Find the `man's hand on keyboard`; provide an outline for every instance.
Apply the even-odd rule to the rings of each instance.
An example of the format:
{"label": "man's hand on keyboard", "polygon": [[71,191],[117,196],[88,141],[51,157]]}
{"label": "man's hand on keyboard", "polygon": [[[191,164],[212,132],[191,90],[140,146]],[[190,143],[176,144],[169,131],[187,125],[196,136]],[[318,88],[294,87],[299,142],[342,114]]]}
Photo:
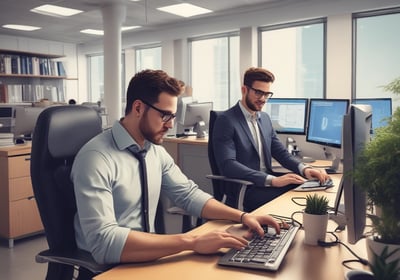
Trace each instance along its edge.
{"label": "man's hand on keyboard", "polygon": [[276,233],[280,233],[280,226],[273,217],[272,217],[268,215],[259,215],[248,214],[244,215],[242,220],[243,224],[244,225],[249,229],[244,237],[247,239],[251,239],[255,233],[256,235],[263,236],[264,234],[264,228],[261,226],[266,225],[271,226],[275,229]]}
{"label": "man's hand on keyboard", "polygon": [[218,252],[222,248],[234,248],[238,250],[244,249],[248,245],[248,241],[243,237],[229,233],[225,231],[216,231],[212,232],[197,236],[192,236],[188,238],[188,242],[192,242],[193,246],[192,250],[200,254],[210,254]]}

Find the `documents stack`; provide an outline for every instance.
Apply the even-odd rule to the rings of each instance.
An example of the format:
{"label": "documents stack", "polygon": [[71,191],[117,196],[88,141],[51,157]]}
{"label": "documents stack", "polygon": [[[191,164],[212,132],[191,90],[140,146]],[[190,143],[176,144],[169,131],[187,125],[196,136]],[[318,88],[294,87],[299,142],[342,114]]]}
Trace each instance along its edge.
{"label": "documents stack", "polygon": [[10,133],[0,133],[0,147],[5,146],[10,146],[14,145],[14,134]]}

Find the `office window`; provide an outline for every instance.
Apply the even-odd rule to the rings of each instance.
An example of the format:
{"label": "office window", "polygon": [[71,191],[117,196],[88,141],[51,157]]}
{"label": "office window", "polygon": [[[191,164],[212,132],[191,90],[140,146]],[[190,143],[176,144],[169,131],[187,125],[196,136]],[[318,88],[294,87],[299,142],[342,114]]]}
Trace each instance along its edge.
{"label": "office window", "polygon": [[94,102],[103,101],[104,93],[104,55],[92,55],[88,57],[89,77],[89,91],[88,102]]}
{"label": "office window", "polygon": [[[88,59],[88,66],[89,78],[88,85],[89,89],[88,100],[89,102],[93,102],[104,101],[104,58],[103,54],[99,54],[95,55],[89,55],[87,59]],[[125,70],[124,57],[124,53],[122,53],[121,60],[121,94],[121,102],[125,102],[125,85],[124,76]]]}
{"label": "office window", "polygon": [[230,33],[211,37],[193,38],[189,40],[190,56],[190,70],[191,72],[190,83],[193,88],[193,97],[199,101],[212,101],[214,110],[224,110],[232,106],[241,98],[240,85],[239,56],[239,38],[238,33]]}
{"label": "office window", "polygon": [[276,97],[321,98],[325,97],[325,29],[326,19],[319,19],[317,20],[264,27],[259,27],[260,49],[260,65],[274,73],[276,77],[272,90]]}
{"label": "office window", "polygon": [[385,10],[366,13],[354,14],[353,18],[355,38],[353,48],[354,52],[355,63],[353,63],[353,70],[355,71],[354,92],[354,98],[368,98],[393,97],[393,109],[400,105],[400,100],[390,93],[383,91],[382,86],[388,84],[396,78],[400,77],[400,51],[400,39],[398,29],[400,25],[400,9],[399,9]]}
{"label": "office window", "polygon": [[135,52],[136,54],[136,63],[135,68],[136,72],[138,72],[145,69],[161,69],[161,47],[159,46],[152,46],[150,47],[143,47],[137,48]]}

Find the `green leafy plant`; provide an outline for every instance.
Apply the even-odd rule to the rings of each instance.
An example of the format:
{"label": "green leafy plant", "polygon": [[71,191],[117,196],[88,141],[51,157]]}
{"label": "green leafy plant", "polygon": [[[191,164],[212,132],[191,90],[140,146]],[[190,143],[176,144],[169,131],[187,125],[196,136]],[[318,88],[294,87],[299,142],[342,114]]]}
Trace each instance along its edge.
{"label": "green leafy plant", "polygon": [[395,280],[400,279],[400,266],[398,266],[400,261],[399,259],[389,262],[388,259],[390,257],[398,251],[400,250],[399,248],[391,252],[390,253],[387,245],[379,256],[374,252],[374,262],[370,266],[371,271],[374,275],[374,280]]}
{"label": "green leafy plant", "polygon": [[316,194],[312,194],[314,195],[307,195],[306,198],[306,204],[305,213],[317,215],[322,215],[327,214],[329,200],[324,196],[319,196]]}
{"label": "green leafy plant", "polygon": [[[374,137],[370,142],[366,144],[365,148],[361,151],[352,174],[356,184],[366,192],[370,204],[378,207],[382,210],[380,215],[370,215],[373,225],[374,238],[378,241],[391,244],[400,244],[400,202],[399,204],[400,191],[400,107],[398,107],[393,114],[387,125],[376,130]],[[384,88],[400,95],[400,78],[398,78]]]}

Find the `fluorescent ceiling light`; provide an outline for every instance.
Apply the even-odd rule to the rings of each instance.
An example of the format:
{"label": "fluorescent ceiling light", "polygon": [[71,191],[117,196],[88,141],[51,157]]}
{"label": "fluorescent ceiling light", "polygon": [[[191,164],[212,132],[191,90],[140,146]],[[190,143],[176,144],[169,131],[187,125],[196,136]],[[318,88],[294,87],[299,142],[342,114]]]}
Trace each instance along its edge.
{"label": "fluorescent ceiling light", "polygon": [[[80,31],[82,33],[94,35],[98,35],[100,36],[104,35],[104,31],[103,30],[93,29],[85,29]],[[125,27],[121,27],[121,31],[126,31],[136,29],[142,27],[140,26],[127,26]]]}
{"label": "fluorescent ceiling light", "polygon": [[104,31],[102,30],[89,29],[85,29],[80,31],[82,33],[94,35],[104,35]]}
{"label": "fluorescent ceiling light", "polygon": [[136,29],[142,27],[140,26],[123,26],[125,27],[121,27],[121,31],[126,31]]}
{"label": "fluorescent ceiling light", "polygon": [[212,11],[208,9],[202,8],[201,7],[186,3],[181,3],[183,4],[178,4],[157,8],[157,9],[162,11],[180,16],[185,17],[190,17],[198,15],[212,12]]}
{"label": "fluorescent ceiling light", "polygon": [[41,14],[52,16],[61,16],[65,17],[74,15],[83,12],[83,11],[75,9],[67,8],[59,6],[51,5],[47,4],[45,5],[39,6],[35,8],[30,10],[30,11]]}
{"label": "fluorescent ceiling light", "polygon": [[32,31],[37,30],[42,28],[40,27],[24,25],[10,24],[5,24],[7,25],[3,25],[2,27],[12,29],[26,31]]}

